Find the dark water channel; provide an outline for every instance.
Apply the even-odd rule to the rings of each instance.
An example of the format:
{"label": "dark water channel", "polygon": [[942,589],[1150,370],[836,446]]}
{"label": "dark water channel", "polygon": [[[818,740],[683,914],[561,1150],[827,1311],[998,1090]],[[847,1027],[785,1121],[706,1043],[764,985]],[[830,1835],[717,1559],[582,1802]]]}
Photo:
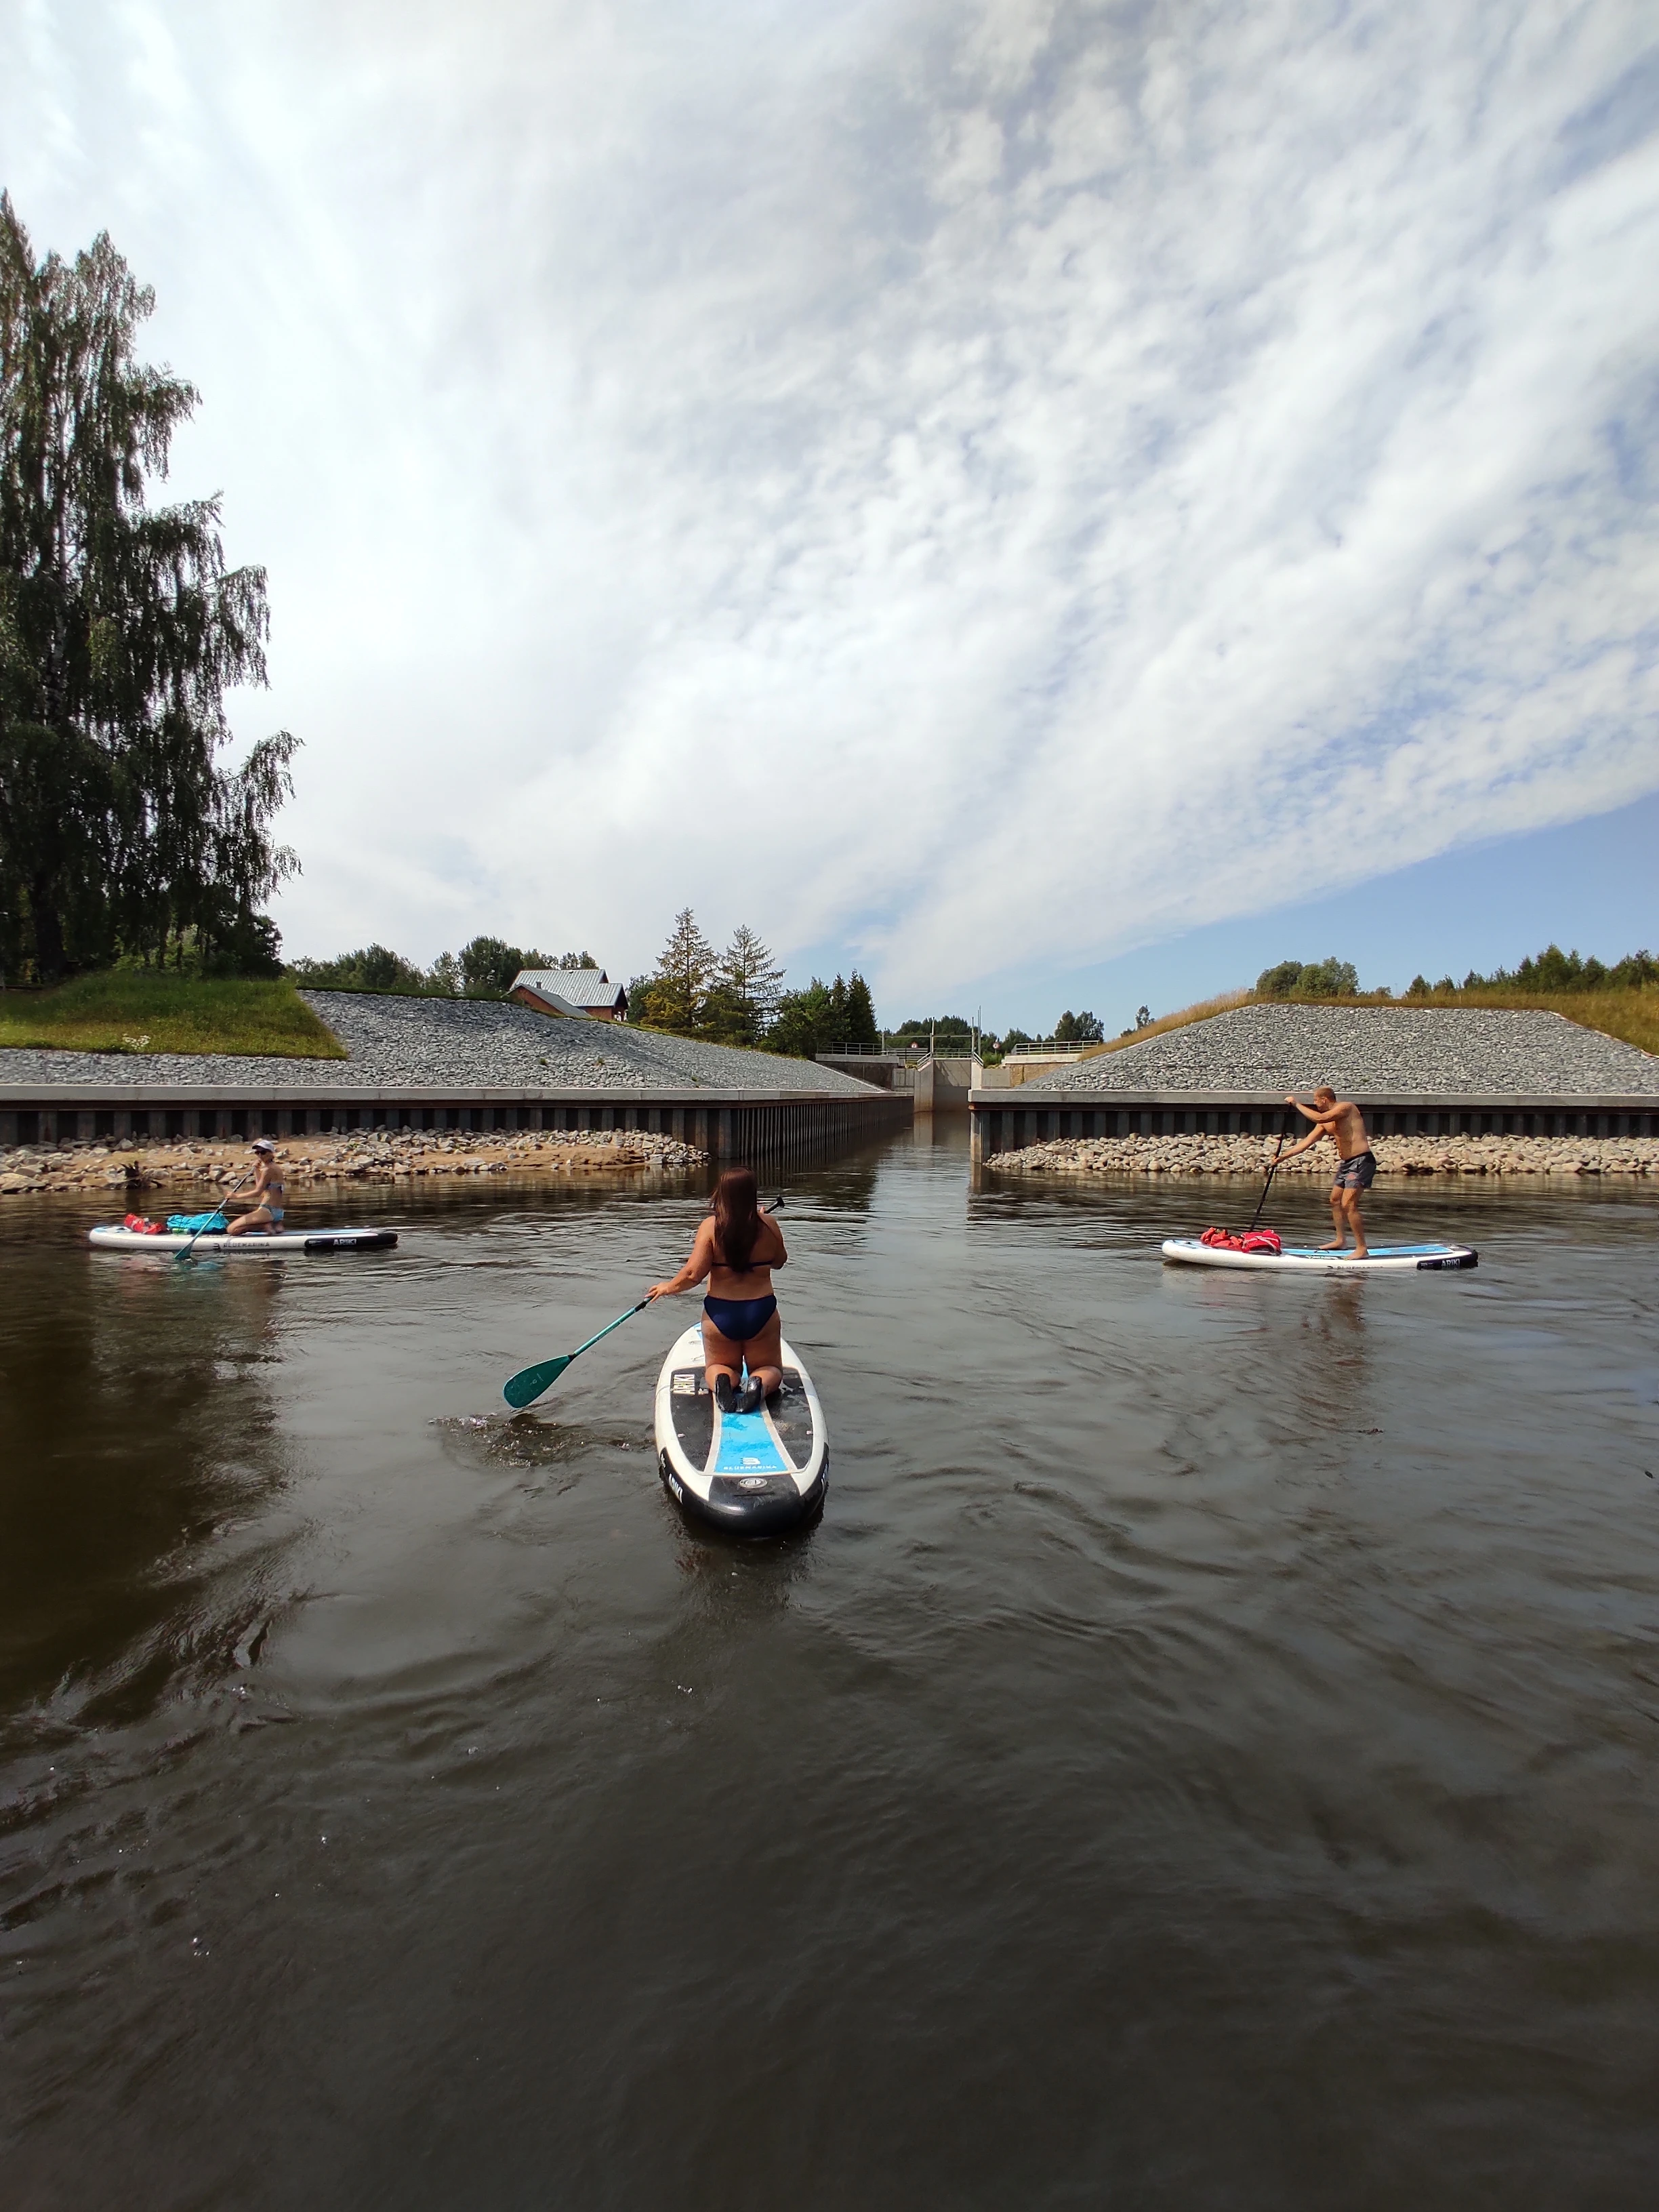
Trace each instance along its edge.
{"label": "dark water channel", "polygon": [[[406,1230],[392,1255],[180,1267],[86,1251],[86,1204],[42,1200],[0,1213],[0,1960],[5,2203],[16,2212],[88,2207],[1647,2207],[1659,2189],[1659,1244],[1650,1198],[1410,1190],[1376,1206],[1377,1233],[1464,1235],[1483,1252],[1474,1275],[1318,1284],[1165,1270],[1156,1241],[1230,1206],[1209,1191],[971,1191],[961,1146],[905,1140],[805,1177],[790,1192],[786,1322],[819,1381],[835,1450],[828,1513],[810,1535],[748,1550],[689,1531],[659,1491],[649,1443],[649,1387],[688,1307],[644,1316],[586,1358],[532,1417],[499,1418],[503,1375],[584,1336],[683,1252],[702,1200],[692,1190],[503,1189],[351,1201]],[[1295,1194],[1279,1225],[1312,1227],[1317,1200]]]}

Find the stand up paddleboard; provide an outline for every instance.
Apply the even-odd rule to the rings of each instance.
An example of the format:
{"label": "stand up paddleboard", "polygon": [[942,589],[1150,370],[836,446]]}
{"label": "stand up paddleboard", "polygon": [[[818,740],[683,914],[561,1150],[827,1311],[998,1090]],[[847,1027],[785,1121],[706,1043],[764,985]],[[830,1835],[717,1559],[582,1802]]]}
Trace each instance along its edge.
{"label": "stand up paddleboard", "polygon": [[356,1228],[265,1232],[252,1231],[236,1236],[221,1232],[205,1232],[193,1237],[184,1232],[149,1235],[115,1224],[93,1227],[88,1241],[97,1248],[130,1252],[176,1254],[189,1249],[194,1253],[246,1257],[264,1254],[303,1252],[311,1254],[386,1249],[398,1245],[398,1232],[387,1229]]}
{"label": "stand up paddleboard", "polygon": [[1451,1244],[1372,1245],[1363,1260],[1353,1254],[1286,1246],[1279,1254],[1244,1252],[1209,1245],[1194,1237],[1165,1239],[1161,1249],[1166,1261],[1206,1267],[1322,1275],[1367,1275],[1381,1273],[1459,1270],[1476,1267],[1479,1255],[1474,1249]]}
{"label": "stand up paddleboard", "polygon": [[782,1389],[756,1414],[721,1414],[705,1381],[702,1326],[693,1325],[672,1346],[659,1375],[655,1399],[655,1437],[661,1480],[676,1503],[696,1517],[745,1536],[775,1535],[814,1517],[822,1508],[829,1478],[827,1437],[821,1406],[805,1368],[786,1340],[781,1345]]}

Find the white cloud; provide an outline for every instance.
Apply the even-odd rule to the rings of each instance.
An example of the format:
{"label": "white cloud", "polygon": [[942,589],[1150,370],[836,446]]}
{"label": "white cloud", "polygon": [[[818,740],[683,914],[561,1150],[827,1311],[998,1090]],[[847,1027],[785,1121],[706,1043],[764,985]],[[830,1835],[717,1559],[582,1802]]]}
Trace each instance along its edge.
{"label": "white cloud", "polygon": [[1659,398],[1659,143],[1644,135],[1640,14],[1623,5],[1106,8],[1036,4],[600,6],[246,10],[129,4],[18,15],[0,100],[11,187],[39,241],[71,247],[103,223],[161,296],[155,343],[204,388],[175,480],[223,483],[234,551],[270,564],[275,693],[240,714],[249,732],[283,720],[307,740],[290,831],[307,864],[282,915],[295,950],[381,937],[425,956],[481,927],[640,966],[688,900],[715,930],[749,918],[783,947],[843,946],[890,996],[953,994],[1005,965],[1079,962],[1492,835],[1595,811],[1659,785],[1654,501]]}

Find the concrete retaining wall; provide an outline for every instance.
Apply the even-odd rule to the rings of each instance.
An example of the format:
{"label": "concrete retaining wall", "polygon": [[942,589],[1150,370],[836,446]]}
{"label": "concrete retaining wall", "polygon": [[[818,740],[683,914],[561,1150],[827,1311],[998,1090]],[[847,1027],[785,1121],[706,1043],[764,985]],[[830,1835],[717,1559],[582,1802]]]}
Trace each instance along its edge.
{"label": "concrete retaining wall", "polygon": [[739,1092],[533,1091],[476,1088],[354,1090],[345,1085],[321,1097],[314,1087],[304,1097],[228,1087],[157,1086],[113,1091],[76,1084],[21,1096],[21,1085],[0,1087],[0,1148],[80,1139],[285,1137],[383,1128],[489,1130],[641,1130],[659,1132],[702,1149],[716,1162],[763,1158],[774,1167],[787,1167],[908,1126],[913,1110],[908,1096]]}
{"label": "concrete retaining wall", "polygon": [[924,1061],[917,1069],[915,1083],[915,1109],[918,1114],[967,1113],[973,1089],[983,1071],[978,1060],[970,1056],[940,1057]]}

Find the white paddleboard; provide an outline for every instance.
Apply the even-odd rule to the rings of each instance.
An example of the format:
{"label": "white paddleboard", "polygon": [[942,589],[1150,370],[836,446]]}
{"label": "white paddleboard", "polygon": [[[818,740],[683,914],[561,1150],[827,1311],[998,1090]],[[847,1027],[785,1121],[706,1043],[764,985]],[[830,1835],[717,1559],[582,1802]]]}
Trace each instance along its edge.
{"label": "white paddleboard", "polygon": [[186,1231],[148,1235],[116,1224],[93,1227],[88,1241],[97,1248],[130,1252],[177,1254],[187,1249],[202,1255],[253,1256],[262,1254],[306,1252],[311,1254],[391,1249],[398,1243],[396,1231],[361,1227],[268,1232],[251,1231],[239,1236],[209,1231],[192,1237]]}
{"label": "white paddleboard", "polygon": [[659,1371],[655,1396],[655,1435],[660,1476],[672,1498],[691,1515],[742,1535],[771,1535],[811,1519],[822,1509],[829,1472],[826,1429],[815,1388],[798,1355],[786,1340],[781,1346],[783,1389],[757,1413],[722,1415],[706,1384],[702,1326],[694,1323],[672,1345]]}
{"label": "white paddleboard", "polygon": [[1348,1252],[1334,1252],[1314,1248],[1285,1246],[1280,1253],[1246,1253],[1205,1244],[1197,1237],[1165,1239],[1161,1249],[1166,1261],[1206,1267],[1322,1275],[1367,1275],[1382,1273],[1459,1270],[1476,1267],[1479,1255],[1474,1249],[1453,1244],[1372,1245],[1363,1260]]}

